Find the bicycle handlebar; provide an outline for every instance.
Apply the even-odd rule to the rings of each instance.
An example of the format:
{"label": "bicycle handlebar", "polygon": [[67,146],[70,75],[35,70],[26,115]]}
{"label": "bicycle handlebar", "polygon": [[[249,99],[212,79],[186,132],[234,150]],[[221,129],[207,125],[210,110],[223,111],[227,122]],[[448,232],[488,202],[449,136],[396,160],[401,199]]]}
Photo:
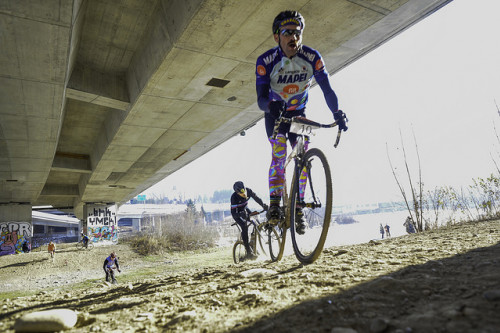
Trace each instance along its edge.
{"label": "bicycle handlebar", "polygon": [[262,209],[264,210],[258,211],[254,211],[248,214],[249,218],[251,216],[255,216],[260,214],[266,211],[267,210]]}
{"label": "bicycle handlebar", "polygon": [[[247,222],[253,222],[250,218],[250,217],[258,215],[266,211],[264,208],[263,210],[259,211],[254,211],[248,214]],[[231,226],[235,226],[235,225],[239,227],[239,225],[235,222],[231,224]]]}
{"label": "bicycle handlebar", "polygon": [[[283,123],[290,123],[295,122],[300,123],[305,125],[309,125],[321,128],[331,128],[339,125],[338,120],[330,124],[324,124],[316,122],[301,116],[297,116],[290,118],[286,118],[281,115],[278,119],[276,119],[274,128],[272,138],[275,139],[277,135],[279,126]],[[339,126],[336,139],[334,146],[336,148],[340,142],[341,135],[342,131]],[[346,122],[349,120],[344,116]]]}

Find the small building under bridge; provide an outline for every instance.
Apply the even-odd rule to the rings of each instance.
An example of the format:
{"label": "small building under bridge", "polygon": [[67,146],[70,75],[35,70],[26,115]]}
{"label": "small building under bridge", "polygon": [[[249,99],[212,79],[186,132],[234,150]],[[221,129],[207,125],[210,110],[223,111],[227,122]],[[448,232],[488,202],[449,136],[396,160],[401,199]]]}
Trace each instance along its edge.
{"label": "small building under bridge", "polygon": [[59,214],[58,212],[50,212],[32,211],[32,218],[33,231],[32,242],[33,245],[39,245],[47,243],[51,241],[59,243],[71,242],[75,242],[79,240],[79,235],[81,231],[81,224],[78,218],[71,216]]}
{"label": "small building under bridge", "polygon": [[[123,235],[130,232],[137,232],[141,231],[145,228],[153,227],[157,219],[162,216],[180,213],[186,210],[186,204],[128,204],[120,207],[117,214],[119,232]],[[222,222],[226,219],[231,216],[229,203],[217,204],[206,203],[202,204],[196,204],[196,211],[204,213],[204,219],[203,223],[213,223]]]}

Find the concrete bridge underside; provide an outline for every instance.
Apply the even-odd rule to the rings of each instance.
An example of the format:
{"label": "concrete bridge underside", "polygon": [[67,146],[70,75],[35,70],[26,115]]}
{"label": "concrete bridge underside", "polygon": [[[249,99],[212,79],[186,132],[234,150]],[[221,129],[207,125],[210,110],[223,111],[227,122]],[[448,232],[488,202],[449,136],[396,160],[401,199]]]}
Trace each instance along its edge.
{"label": "concrete bridge underside", "polygon": [[450,0],[300,0],[292,2],[279,0],[127,0],[113,1],[91,0],[56,0],[34,1],[1,0],[0,9],[0,208],[21,203],[68,208],[82,218],[84,202],[124,202],[258,121],[263,115],[256,105],[254,64],[258,55],[274,46],[270,27],[275,14],[285,9],[298,9],[306,18],[305,43],[321,52],[331,74],[350,64],[408,27],[447,4]]}

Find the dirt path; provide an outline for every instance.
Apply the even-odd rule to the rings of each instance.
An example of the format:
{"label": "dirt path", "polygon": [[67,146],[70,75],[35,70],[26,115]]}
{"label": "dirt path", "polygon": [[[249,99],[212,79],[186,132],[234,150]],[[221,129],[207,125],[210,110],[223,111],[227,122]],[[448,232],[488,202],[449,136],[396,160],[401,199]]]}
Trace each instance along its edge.
{"label": "dirt path", "polygon": [[[1,290],[36,290],[33,295],[6,299],[6,294],[0,294],[0,331],[11,332],[15,319],[26,313],[57,308],[68,308],[79,312],[79,322],[70,332],[165,332],[221,332],[230,331],[253,332],[414,332],[500,332],[500,220],[455,226],[434,231],[363,244],[326,249],[315,265],[301,266],[293,256],[276,263],[263,260],[242,266],[230,264],[231,254],[228,248],[194,254],[186,254],[156,258],[141,258],[122,245],[116,248],[124,271],[115,287],[102,282],[102,263],[110,248],[96,248],[91,254],[77,252],[70,248],[57,254],[56,262],[47,261],[45,253],[0,257]],[[89,279],[99,279],[77,285],[69,283]]]}

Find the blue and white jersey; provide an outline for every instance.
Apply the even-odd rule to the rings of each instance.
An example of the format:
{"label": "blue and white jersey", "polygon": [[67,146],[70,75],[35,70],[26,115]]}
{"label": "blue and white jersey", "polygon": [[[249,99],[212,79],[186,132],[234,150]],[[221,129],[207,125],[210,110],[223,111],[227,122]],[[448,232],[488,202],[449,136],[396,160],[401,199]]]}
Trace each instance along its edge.
{"label": "blue and white jersey", "polygon": [[256,64],[256,85],[266,84],[270,86],[269,100],[282,100],[286,102],[288,111],[296,110],[300,110],[304,108],[308,99],[308,93],[313,76],[317,82],[329,77],[325,68],[323,60],[319,52],[309,47],[302,45],[295,56],[290,59],[286,57],[279,46],[269,50],[258,57]]}
{"label": "blue and white jersey", "polygon": [[108,256],[105,261],[105,263],[104,263],[107,268],[112,268],[117,262],[117,258],[115,257],[116,258],[111,258],[111,256]]}

